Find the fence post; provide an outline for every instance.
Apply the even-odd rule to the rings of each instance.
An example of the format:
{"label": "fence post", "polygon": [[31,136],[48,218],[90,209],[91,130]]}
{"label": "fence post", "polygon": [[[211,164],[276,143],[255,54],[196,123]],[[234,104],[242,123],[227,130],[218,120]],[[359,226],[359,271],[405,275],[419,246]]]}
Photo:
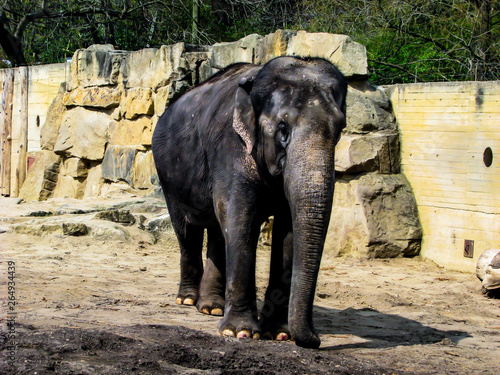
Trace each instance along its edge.
{"label": "fence post", "polygon": [[14,69],[5,69],[5,73],[1,98],[0,115],[0,120],[2,125],[1,138],[1,150],[0,177],[0,191],[2,196],[10,196],[11,192],[11,174],[12,140],[12,113],[13,101],[14,79]]}
{"label": "fence post", "polygon": [[20,79],[20,90],[21,94],[20,97],[21,105],[20,114],[21,124],[19,144],[19,158],[16,172],[17,180],[15,186],[15,196],[18,197],[21,188],[26,178],[27,168],[28,131],[28,100],[29,78],[29,67],[19,67]]}

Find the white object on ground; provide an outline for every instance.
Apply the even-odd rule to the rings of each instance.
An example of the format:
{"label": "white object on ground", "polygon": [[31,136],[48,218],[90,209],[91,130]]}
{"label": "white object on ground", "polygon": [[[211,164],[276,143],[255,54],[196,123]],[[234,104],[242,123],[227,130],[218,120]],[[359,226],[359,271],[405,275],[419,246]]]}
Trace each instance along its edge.
{"label": "white object on ground", "polygon": [[487,290],[491,290],[500,288],[500,249],[490,249],[485,251],[484,251],[478,259],[476,269],[476,275],[482,282],[483,287]]}

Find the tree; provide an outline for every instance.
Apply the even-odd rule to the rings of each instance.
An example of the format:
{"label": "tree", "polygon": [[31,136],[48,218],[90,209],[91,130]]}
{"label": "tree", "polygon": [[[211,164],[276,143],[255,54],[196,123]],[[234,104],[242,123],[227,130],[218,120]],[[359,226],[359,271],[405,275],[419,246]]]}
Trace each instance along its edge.
{"label": "tree", "polygon": [[169,31],[175,30],[178,19],[175,14],[185,14],[185,6],[179,1],[170,2],[159,0],[75,0],[61,1],[39,0],[5,0],[0,10],[0,39],[2,48],[7,58],[16,66],[31,62],[52,60],[54,56],[48,57],[43,54],[56,54],[60,61],[59,49],[65,53],[92,43],[120,45],[128,49],[151,44],[161,25],[165,25],[169,20]]}
{"label": "tree", "polygon": [[486,80],[500,78],[500,0],[390,0],[302,0],[298,26],[313,31],[324,31],[348,34],[367,46],[374,79],[382,83],[468,79]]}
{"label": "tree", "polygon": [[267,34],[278,29],[304,29],[308,31],[346,34],[367,47],[372,79],[380,84],[404,82],[450,80],[477,80],[500,79],[500,0],[221,0],[1,0],[3,4],[0,9],[0,41],[4,54],[0,58],[6,58],[14,64],[61,62],[79,48],[84,48],[91,44],[109,43],[120,49],[131,50],[180,42],[208,45],[215,42],[236,40],[251,33]]}

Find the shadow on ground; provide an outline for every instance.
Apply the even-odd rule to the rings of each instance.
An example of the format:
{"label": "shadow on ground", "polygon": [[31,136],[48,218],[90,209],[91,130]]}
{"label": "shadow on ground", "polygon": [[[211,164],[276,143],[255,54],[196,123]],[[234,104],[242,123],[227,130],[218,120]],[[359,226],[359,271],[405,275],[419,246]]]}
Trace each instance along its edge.
{"label": "shadow on ground", "polygon": [[423,325],[417,321],[392,314],[386,314],[370,308],[359,309],[349,308],[342,310],[333,309],[316,306],[314,308],[316,328],[321,334],[340,335],[350,335],[358,337],[367,341],[326,347],[321,348],[325,350],[334,350],[364,348],[386,348],[390,347],[435,344],[447,339],[456,344],[461,340],[470,336],[467,332],[451,330],[445,331],[436,329]]}

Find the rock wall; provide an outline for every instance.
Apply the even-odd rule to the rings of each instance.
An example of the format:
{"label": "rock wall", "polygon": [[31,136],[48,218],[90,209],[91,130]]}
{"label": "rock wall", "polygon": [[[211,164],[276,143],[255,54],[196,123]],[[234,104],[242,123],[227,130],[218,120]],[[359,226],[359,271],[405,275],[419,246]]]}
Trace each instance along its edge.
{"label": "rock wall", "polygon": [[383,90],[370,84],[368,80],[359,78],[350,80],[347,99],[347,125],[336,148],[336,164],[337,182],[335,187],[334,204],[325,248],[335,255],[343,255],[347,254],[361,258],[380,258],[418,255],[420,251],[422,233],[417,206],[412,189],[401,171],[400,139],[389,99]]}
{"label": "rock wall", "polygon": [[343,35],[297,32],[279,30],[266,36],[251,35],[233,43],[220,43],[210,46],[190,46],[183,43],[132,52],[114,50],[112,46],[95,46],[75,52],[72,60],[70,78],[61,88],[51,107],[41,131],[41,151],[29,172],[29,182],[23,185],[20,196],[26,200],[45,199],[52,197],[104,197],[125,192],[141,195],[159,194],[159,189],[151,152],[151,134],[160,116],[169,103],[190,88],[231,63],[244,62],[262,64],[277,56],[294,55],[322,57],[335,63],[350,81],[347,103],[347,127],[336,150],[337,183],[333,210],[326,250],[334,255],[349,254],[360,257],[379,257],[410,256],[418,254],[422,235],[413,194],[400,170],[399,136],[389,100],[383,91],[367,82],[368,67],[365,47]]}

